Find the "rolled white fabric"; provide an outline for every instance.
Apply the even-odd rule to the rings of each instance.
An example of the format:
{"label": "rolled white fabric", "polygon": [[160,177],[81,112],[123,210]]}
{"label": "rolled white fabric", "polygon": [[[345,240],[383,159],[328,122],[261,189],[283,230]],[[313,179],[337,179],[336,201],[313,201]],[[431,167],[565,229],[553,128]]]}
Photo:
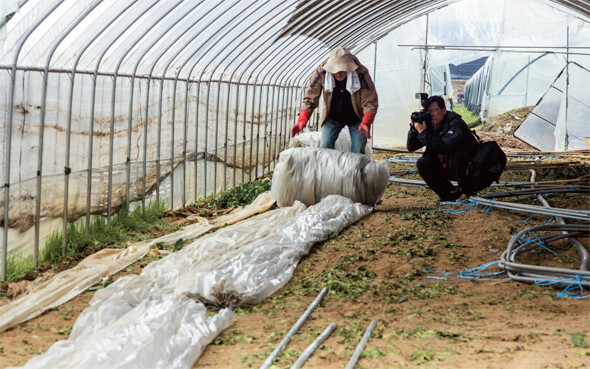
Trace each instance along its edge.
{"label": "rolled white fabric", "polygon": [[271,192],[280,207],[291,206],[296,199],[308,206],[316,204],[323,198],[332,194],[340,195],[362,204],[374,206],[382,195],[388,183],[389,177],[389,170],[386,163],[377,163],[368,159],[363,155],[338,150],[310,148],[293,148],[282,151],[273,175]]}
{"label": "rolled white fabric", "polygon": [[[289,141],[289,148],[305,147],[320,148],[321,140],[321,131],[316,132],[306,132],[298,134]],[[351,146],[351,140],[348,128],[341,129],[341,131],[335,143],[335,149],[338,150],[350,152]],[[369,140],[365,146],[365,156],[370,160],[374,160],[373,152]]]}

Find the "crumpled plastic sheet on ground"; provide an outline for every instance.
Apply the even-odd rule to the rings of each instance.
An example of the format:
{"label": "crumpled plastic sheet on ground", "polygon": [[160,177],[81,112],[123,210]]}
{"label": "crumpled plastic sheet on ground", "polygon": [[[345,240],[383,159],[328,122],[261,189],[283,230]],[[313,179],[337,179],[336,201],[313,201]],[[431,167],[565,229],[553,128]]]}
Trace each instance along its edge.
{"label": "crumpled plastic sheet on ground", "polygon": [[[301,133],[290,139],[289,144],[289,148],[307,147],[316,148],[320,148],[321,138],[321,131],[316,132],[307,132]],[[335,149],[337,150],[350,152],[351,146],[351,138],[347,128],[342,129],[335,143]],[[365,155],[369,160],[373,161],[374,159],[373,153],[370,141],[367,141],[365,148]]]}
{"label": "crumpled plastic sheet on ground", "polygon": [[369,160],[363,155],[338,150],[309,148],[291,148],[280,153],[279,161],[274,171],[271,192],[280,207],[289,206],[296,200],[300,201],[309,206],[317,203],[324,197],[331,194],[338,194],[349,198],[355,202],[374,206],[383,194],[389,180],[389,170],[386,163],[378,163]]}
{"label": "crumpled plastic sheet on ground", "polygon": [[152,247],[159,243],[170,245],[180,239],[191,240],[213,229],[222,227],[228,224],[232,224],[258,213],[268,210],[275,202],[270,193],[266,192],[257,197],[252,203],[233,212],[210,221],[203,218],[179,231],[148,241],[138,243],[123,249],[104,249],[82,260],[76,267],[62,272],[38,284],[28,293],[20,296],[10,303],[0,307],[0,332],[39,315],[51,308],[62,304],[70,300],[101,280],[107,279],[112,275],[146,255]]}
{"label": "crumpled plastic sheet on ground", "polygon": [[179,251],[148,265],[140,275],[123,276],[107,288],[97,291],[89,307],[84,310],[76,322],[68,340],[57,342],[44,354],[31,359],[23,368],[112,368],[190,368],[205,348],[234,319],[231,310],[223,308],[213,317],[206,317],[205,305],[194,300],[198,299],[217,306],[228,306],[259,302],[283,286],[290,278],[301,256],[309,252],[314,243],[324,240],[367,215],[373,208],[333,194],[316,205],[308,208],[298,201],[291,207],[275,209],[204,236]]}

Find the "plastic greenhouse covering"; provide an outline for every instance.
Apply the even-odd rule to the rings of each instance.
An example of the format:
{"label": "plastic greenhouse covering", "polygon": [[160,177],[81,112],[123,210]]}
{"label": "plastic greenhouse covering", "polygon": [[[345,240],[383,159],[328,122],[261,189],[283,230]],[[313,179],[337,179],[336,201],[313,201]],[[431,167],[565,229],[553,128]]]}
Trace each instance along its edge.
{"label": "plastic greenhouse covering", "polygon": [[[126,202],[139,207],[151,201],[164,201],[171,208],[181,207],[198,199],[253,180],[275,169],[279,153],[289,146],[289,128],[296,119],[305,85],[312,71],[334,46],[347,46],[371,72],[381,101],[373,128],[373,147],[403,147],[410,113],[420,108],[415,92],[452,95],[448,66],[490,55],[490,67],[478,90],[493,93],[479,96],[479,108],[488,115],[509,107],[536,103],[569,60],[587,69],[590,38],[588,1],[499,0],[492,2],[477,0],[448,1],[304,2],[293,0],[244,1],[70,0],[14,0],[1,3],[3,15],[12,14],[0,22],[0,88],[5,92],[0,100],[0,143],[4,155],[0,156],[1,207],[3,266],[9,255],[36,256],[49,235],[59,228],[65,235],[68,222],[79,220],[87,225],[96,214],[106,215],[108,221],[116,208]],[[319,130],[318,117],[315,113],[308,127]],[[576,97],[584,106],[587,97]]]}
{"label": "plastic greenhouse covering", "polygon": [[[143,269],[141,275],[125,276],[95,294],[90,306],[79,317],[68,340],[57,342],[44,354],[29,360],[25,368],[130,368],[134,367],[191,368],[208,343],[232,322],[234,306],[259,302],[283,286],[290,278],[299,260],[312,246],[369,214],[387,186],[387,165],[374,162],[373,148],[404,148],[410,113],[421,108],[415,92],[444,95],[450,103],[453,90],[449,66],[487,57],[487,63],[466,84],[466,104],[484,119],[518,107],[536,105],[516,135],[541,150],[570,150],[584,148],[590,103],[590,2],[586,0],[379,0],[375,1],[225,0],[11,0],[0,2],[0,168],[2,241],[1,280],[6,281],[8,260],[32,256],[37,266],[42,245],[54,231],[62,232],[65,253],[68,224],[79,222],[87,227],[96,216],[109,222],[118,206],[143,207],[155,200],[175,209],[273,172],[273,190],[246,207],[210,223],[202,219],[181,231],[118,251],[107,250],[92,256],[77,267],[38,287],[37,292],[0,308],[0,331],[60,304],[148,253],[157,242],[171,243],[180,238],[195,241]],[[314,68],[337,46],[347,46],[369,70],[379,95],[379,109],[372,127],[372,139],[363,156],[346,152],[351,139],[344,129],[334,150],[319,149],[319,106],[305,132],[291,139],[290,126],[296,122],[306,84]],[[221,310],[212,317],[205,313],[211,307]],[[275,199],[281,207],[268,211]]]}
{"label": "plastic greenhouse covering", "polygon": [[[590,71],[573,62],[565,67],[532,111],[514,132],[515,136],[529,143],[540,150],[548,151],[580,150],[588,148],[584,137],[590,137],[590,129],[588,125],[588,118],[590,114],[590,101],[587,96],[590,83]],[[565,82],[569,77],[569,83]]]}

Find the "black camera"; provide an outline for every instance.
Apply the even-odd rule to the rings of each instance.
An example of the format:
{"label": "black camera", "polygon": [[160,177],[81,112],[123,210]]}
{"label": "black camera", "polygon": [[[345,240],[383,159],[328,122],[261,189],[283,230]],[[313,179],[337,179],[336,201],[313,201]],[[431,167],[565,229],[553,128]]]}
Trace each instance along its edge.
{"label": "black camera", "polygon": [[412,122],[415,123],[420,123],[424,121],[428,123],[429,123],[431,118],[430,113],[425,109],[420,110],[422,111],[417,112],[413,112],[410,117]]}
{"label": "black camera", "polygon": [[410,117],[412,122],[415,123],[420,123],[424,121],[428,124],[430,124],[431,118],[430,114],[426,109],[426,99],[427,101],[429,95],[426,93],[416,93],[414,98],[422,100],[421,101],[421,105],[423,108],[421,111],[417,112],[413,112]]}

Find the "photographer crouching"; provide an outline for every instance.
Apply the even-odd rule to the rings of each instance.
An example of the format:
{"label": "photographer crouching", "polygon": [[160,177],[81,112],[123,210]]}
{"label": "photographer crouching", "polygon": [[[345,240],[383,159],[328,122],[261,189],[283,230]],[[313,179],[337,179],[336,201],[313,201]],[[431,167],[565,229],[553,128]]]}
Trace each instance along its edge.
{"label": "photographer crouching", "polygon": [[[436,201],[457,201],[464,193],[467,197],[475,194],[476,189],[472,179],[467,176],[467,169],[470,161],[474,155],[478,143],[461,116],[451,111],[447,111],[444,99],[440,96],[433,96],[426,98],[427,94],[417,94],[417,97],[422,96],[422,111],[412,113],[410,127],[407,139],[407,150],[414,151],[426,146],[423,156],[417,162],[417,170],[426,183],[439,197]],[[459,187],[455,188],[449,180],[457,180]]]}

